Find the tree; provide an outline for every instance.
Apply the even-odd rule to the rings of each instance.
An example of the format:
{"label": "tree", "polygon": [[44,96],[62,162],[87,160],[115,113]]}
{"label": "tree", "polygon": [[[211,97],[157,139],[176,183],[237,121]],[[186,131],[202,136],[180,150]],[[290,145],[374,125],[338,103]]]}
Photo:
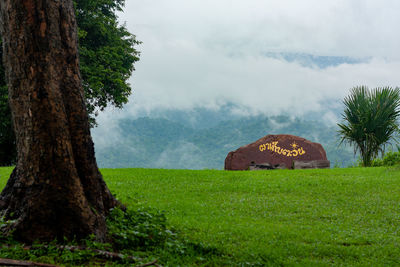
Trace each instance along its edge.
{"label": "tree", "polygon": [[45,0],[2,0],[0,4],[0,31],[3,38],[3,60],[9,92],[9,99],[16,136],[18,159],[16,166],[0,196],[0,216],[12,222],[1,230],[8,235],[12,232],[16,239],[28,242],[36,240],[48,240],[68,238],[81,238],[93,233],[100,240],[104,240],[106,236],[105,218],[109,209],[119,204],[107,187],[97,167],[85,103],[79,68],[76,22],[72,0],[49,1]]}
{"label": "tree", "polygon": [[[116,107],[120,108],[126,103],[131,92],[131,88],[127,81],[134,69],[134,63],[139,60],[139,53],[134,47],[139,44],[134,35],[130,34],[124,26],[119,26],[117,20],[116,11],[121,11],[126,0],[74,0],[75,10],[78,27],[80,66],[82,81],[85,93],[86,104],[90,117],[91,125],[95,125],[95,116],[110,104]],[[11,165],[15,164],[16,158],[16,152],[15,139],[11,121],[11,113],[8,105],[7,96],[8,94],[5,79],[3,65],[0,64],[0,165]]]}
{"label": "tree", "polygon": [[363,166],[370,166],[373,158],[377,157],[379,152],[383,153],[385,145],[389,143],[394,134],[398,129],[397,121],[400,115],[400,88],[393,89],[389,87],[381,88],[376,88],[371,91],[366,86],[361,86],[351,89],[351,94],[344,99],[345,110],[343,116],[344,123],[339,123],[341,139],[341,142],[347,142],[355,147],[355,154],[357,151],[361,154]]}

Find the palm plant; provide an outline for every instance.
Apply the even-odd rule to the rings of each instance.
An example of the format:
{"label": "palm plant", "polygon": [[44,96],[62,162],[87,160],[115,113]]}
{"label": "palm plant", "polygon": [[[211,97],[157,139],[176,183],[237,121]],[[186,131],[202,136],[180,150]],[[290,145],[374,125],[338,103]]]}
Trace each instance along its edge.
{"label": "palm plant", "polygon": [[390,140],[398,129],[397,121],[400,115],[400,88],[393,89],[389,87],[381,88],[376,88],[370,91],[366,86],[352,87],[350,95],[345,98],[343,102],[345,106],[343,117],[344,123],[337,124],[340,128],[339,133],[341,136],[341,143],[346,142],[355,147],[355,153],[360,151],[363,166],[370,166],[373,159],[378,156],[379,152],[383,153],[386,145]]}

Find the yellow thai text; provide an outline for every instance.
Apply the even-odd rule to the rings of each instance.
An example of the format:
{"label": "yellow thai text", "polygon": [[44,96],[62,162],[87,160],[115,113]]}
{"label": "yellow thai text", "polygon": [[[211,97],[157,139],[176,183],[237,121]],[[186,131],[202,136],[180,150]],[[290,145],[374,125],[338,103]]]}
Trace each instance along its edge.
{"label": "yellow thai text", "polygon": [[268,150],[285,156],[290,157],[296,157],[304,154],[307,152],[301,147],[290,150],[282,148],[278,146],[278,141],[276,141],[274,142],[262,144],[259,146],[259,150],[262,152]]}

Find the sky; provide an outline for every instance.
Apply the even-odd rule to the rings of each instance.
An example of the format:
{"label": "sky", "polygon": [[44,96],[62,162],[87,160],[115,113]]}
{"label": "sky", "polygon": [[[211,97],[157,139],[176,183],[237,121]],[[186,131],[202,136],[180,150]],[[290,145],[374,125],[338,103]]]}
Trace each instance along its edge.
{"label": "sky", "polygon": [[[397,29],[400,24],[400,1],[395,0],[239,0],[127,0],[124,12],[119,14],[120,21],[143,43],[136,48],[141,52],[140,61],[135,66],[136,70],[130,80],[133,90],[130,100],[123,110],[109,109],[101,114],[98,120],[100,124],[116,118],[142,116],[161,109],[177,109],[184,110],[201,107],[217,110],[221,106],[231,103],[237,107],[232,111],[242,115],[265,114],[272,115],[287,113],[297,116],[322,110],[327,100],[340,102],[353,86],[364,85],[371,87],[400,86],[400,36]],[[332,120],[337,118],[325,110],[323,116]],[[334,63],[323,66],[319,62],[327,60]]]}

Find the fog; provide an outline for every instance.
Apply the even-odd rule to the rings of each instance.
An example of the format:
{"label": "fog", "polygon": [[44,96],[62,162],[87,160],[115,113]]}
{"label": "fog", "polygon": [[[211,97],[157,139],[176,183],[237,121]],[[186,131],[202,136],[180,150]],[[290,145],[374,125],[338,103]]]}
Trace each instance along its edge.
{"label": "fog", "polygon": [[[246,1],[227,0],[209,1],[157,0],[145,1],[129,0],[123,13],[119,14],[121,22],[144,43],[137,48],[141,51],[141,58],[130,81],[134,90],[129,103],[118,116],[133,116],[137,114],[148,114],[155,109],[191,109],[195,107],[204,107],[215,109],[226,103],[234,103],[243,108],[235,111],[243,114],[291,112],[296,115],[318,110],[325,99],[342,99],[348,92],[350,88],[358,85],[377,86],[399,86],[400,54],[400,37],[395,31],[400,22],[400,1],[331,0],[279,1],[252,0]],[[311,62],[306,66],[300,62],[303,54],[330,57],[346,57],[353,59],[338,65],[321,68]],[[270,53],[291,53],[299,56],[291,62],[279,57],[272,57]]]}

